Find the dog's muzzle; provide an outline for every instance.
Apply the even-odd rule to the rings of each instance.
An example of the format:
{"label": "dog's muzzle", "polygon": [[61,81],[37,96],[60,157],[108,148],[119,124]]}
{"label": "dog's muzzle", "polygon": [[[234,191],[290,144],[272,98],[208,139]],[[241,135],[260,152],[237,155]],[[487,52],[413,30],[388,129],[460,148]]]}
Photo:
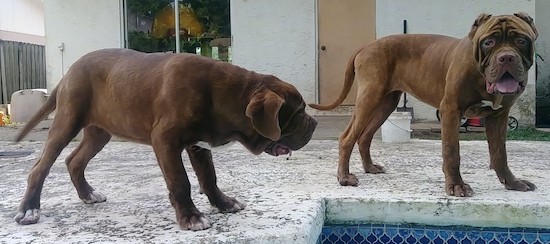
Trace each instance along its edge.
{"label": "dog's muzzle", "polygon": [[523,66],[521,57],[517,53],[510,51],[502,51],[496,55],[491,65],[487,68],[486,75],[486,91],[490,94],[512,95],[521,93],[525,88],[524,78],[520,77],[526,74],[525,69]]}
{"label": "dog's muzzle", "polygon": [[311,140],[313,133],[316,128],[318,122],[310,116],[304,113],[305,114],[296,115],[292,120],[287,127],[283,129],[281,137],[278,141],[273,142],[263,151],[269,154],[275,156],[290,154],[294,150],[299,150],[304,146]]}

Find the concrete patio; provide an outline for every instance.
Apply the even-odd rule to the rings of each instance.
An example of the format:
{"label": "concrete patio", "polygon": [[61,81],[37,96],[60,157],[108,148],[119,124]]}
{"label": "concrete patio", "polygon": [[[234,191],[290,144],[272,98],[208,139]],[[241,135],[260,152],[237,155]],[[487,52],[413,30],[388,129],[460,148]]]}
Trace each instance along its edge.
{"label": "concrete patio", "polygon": [[[13,220],[19,201],[25,190],[27,174],[39,156],[43,146],[43,141],[25,141],[15,145],[8,140],[0,141],[0,151],[32,151],[31,155],[15,158],[0,158],[0,243],[65,243],[72,242],[97,243],[315,243],[324,223],[405,222],[436,225],[470,225],[477,226],[550,228],[550,144],[546,142],[523,142],[511,141],[507,143],[509,163],[517,177],[531,180],[539,188],[532,192],[507,191],[499,182],[494,172],[488,168],[487,143],[482,141],[461,142],[462,175],[475,191],[474,197],[461,199],[446,196],[443,190],[444,175],[441,170],[440,141],[413,140],[409,143],[382,143],[378,137],[373,144],[372,155],[375,161],[385,166],[388,173],[375,175],[362,173],[360,158],[356,149],[352,155],[351,171],[359,177],[359,187],[342,187],[336,181],[336,169],[338,157],[337,142],[333,137],[343,127],[333,121],[321,121],[314,140],[301,150],[293,152],[292,157],[254,156],[238,144],[223,151],[213,152],[220,189],[248,205],[243,211],[232,214],[222,214],[209,205],[206,196],[198,193],[198,182],[185,155],[184,160],[192,186],[192,196],[197,207],[209,217],[213,224],[211,229],[194,232],[180,230],[175,221],[174,211],[169,202],[164,181],[150,147],[126,142],[112,142],[93,159],[87,170],[87,178],[91,185],[107,196],[107,202],[87,206],[79,200],[65,168],[64,159],[79,142],[72,142],[54,165],[46,181],[42,195],[41,218],[38,224],[26,226],[17,225]],[[5,139],[8,134],[5,128],[0,131],[0,138]],[[46,130],[38,128],[36,134]]]}

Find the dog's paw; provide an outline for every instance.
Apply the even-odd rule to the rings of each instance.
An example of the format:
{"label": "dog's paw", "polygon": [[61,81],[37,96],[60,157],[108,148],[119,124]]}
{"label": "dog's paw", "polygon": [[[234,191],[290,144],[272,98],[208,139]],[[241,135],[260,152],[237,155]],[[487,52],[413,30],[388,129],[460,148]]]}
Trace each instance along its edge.
{"label": "dog's paw", "polygon": [[38,222],[40,218],[40,210],[38,209],[30,209],[23,212],[18,212],[14,219],[18,224],[25,225],[34,224]]}
{"label": "dog's paw", "polygon": [[83,198],[81,199],[84,203],[89,204],[103,202],[107,201],[106,200],[106,196],[97,191],[92,191],[88,196],[87,198]]}
{"label": "dog's paw", "polygon": [[183,216],[178,220],[181,229],[186,230],[194,230],[192,231],[204,230],[210,228],[211,226],[210,220],[203,214],[199,212],[200,213],[194,213]]}
{"label": "dog's paw", "polygon": [[536,186],[532,183],[526,180],[515,179],[514,181],[506,182],[503,183],[508,190],[527,191],[532,191],[536,189]]}
{"label": "dog's paw", "polygon": [[357,186],[358,184],[358,180],[356,176],[352,174],[345,174],[347,175],[340,176],[339,174],[338,179],[340,185],[345,186]]}
{"label": "dog's paw", "polygon": [[365,173],[377,174],[381,173],[385,173],[385,170],[383,166],[375,164],[369,164],[371,165],[364,166]]}
{"label": "dog's paw", "polygon": [[474,193],[472,189],[468,184],[464,183],[460,184],[447,184],[446,187],[446,193],[451,196],[462,197],[469,197],[473,196],[473,192]]}
{"label": "dog's paw", "polygon": [[247,205],[238,201],[234,198],[230,197],[226,197],[226,199],[224,199],[222,204],[217,204],[214,206],[218,208],[220,212],[227,213],[232,213],[237,212],[245,208],[246,206]]}

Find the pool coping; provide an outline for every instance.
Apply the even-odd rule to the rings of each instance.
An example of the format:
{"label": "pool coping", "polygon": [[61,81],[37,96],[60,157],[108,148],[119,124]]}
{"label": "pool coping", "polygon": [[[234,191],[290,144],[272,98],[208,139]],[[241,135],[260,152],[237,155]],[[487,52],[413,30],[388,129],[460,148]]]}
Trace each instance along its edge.
{"label": "pool coping", "polygon": [[550,204],[542,204],[538,203],[532,204],[489,202],[464,202],[457,200],[444,199],[431,201],[415,200],[383,200],[359,198],[347,198],[333,199],[327,198],[325,202],[326,208],[325,224],[362,224],[366,223],[399,224],[405,223],[438,226],[460,226],[506,228],[525,228],[550,229]]}
{"label": "pool coping", "polygon": [[[278,243],[317,243],[324,225],[350,225],[373,224],[409,224],[447,227],[452,226],[460,226],[486,228],[527,228],[550,230],[550,203],[546,204],[537,203],[533,204],[490,202],[464,202],[459,199],[455,200],[447,198],[433,199],[429,201],[409,199],[380,199],[355,197],[346,197],[338,198],[322,197],[316,200],[311,199],[318,204],[317,212],[313,213],[309,230],[307,225],[302,229],[298,229],[293,233],[276,239]],[[306,233],[306,235],[299,234]]]}

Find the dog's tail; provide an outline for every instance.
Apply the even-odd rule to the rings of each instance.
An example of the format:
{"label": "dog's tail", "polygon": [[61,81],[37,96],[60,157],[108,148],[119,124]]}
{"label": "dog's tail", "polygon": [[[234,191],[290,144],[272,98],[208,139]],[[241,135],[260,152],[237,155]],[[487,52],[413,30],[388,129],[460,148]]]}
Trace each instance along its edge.
{"label": "dog's tail", "polygon": [[352,87],[354,81],[355,75],[355,59],[358,54],[364,49],[362,48],[361,48],[355,52],[350,59],[347,65],[345,76],[344,85],[338,99],[331,104],[327,105],[313,104],[309,104],[309,106],[315,109],[320,110],[329,110],[333,109],[341,104],[345,99],[349,93]]}
{"label": "dog's tail", "polygon": [[52,91],[45,103],[35,115],[31,118],[20,132],[15,139],[15,142],[18,142],[22,140],[37,124],[43,120],[56,109],[57,95],[57,87],[52,90]]}

